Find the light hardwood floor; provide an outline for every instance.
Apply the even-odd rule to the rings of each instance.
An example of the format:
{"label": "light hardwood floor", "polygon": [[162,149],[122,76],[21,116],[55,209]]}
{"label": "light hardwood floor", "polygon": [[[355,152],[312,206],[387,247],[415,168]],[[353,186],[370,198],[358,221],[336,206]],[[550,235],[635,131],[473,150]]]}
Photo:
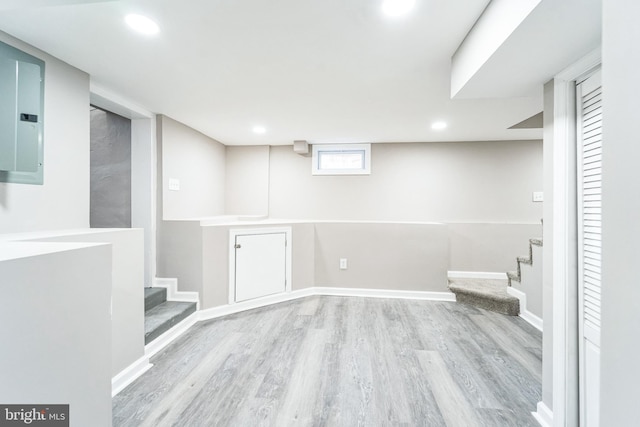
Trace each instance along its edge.
{"label": "light hardwood floor", "polygon": [[322,296],[300,299],[197,324],[178,340],[152,359],[155,366],[113,399],[113,426],[120,426],[510,426],[537,426],[532,416],[541,393],[541,334],[520,318],[501,315],[457,303],[409,300]]}

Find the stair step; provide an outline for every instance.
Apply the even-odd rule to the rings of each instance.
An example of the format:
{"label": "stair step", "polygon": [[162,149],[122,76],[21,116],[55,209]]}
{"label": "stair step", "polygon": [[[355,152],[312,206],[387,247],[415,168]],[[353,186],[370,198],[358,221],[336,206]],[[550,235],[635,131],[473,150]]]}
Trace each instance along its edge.
{"label": "stair step", "polygon": [[456,279],[450,281],[449,288],[456,296],[456,301],[488,310],[508,315],[516,316],[520,313],[519,300],[507,293],[507,282],[503,280],[473,279]]}
{"label": "stair step", "polygon": [[532,260],[530,257],[526,256],[521,256],[516,258],[519,263],[527,264],[528,265],[532,265]]}
{"label": "stair step", "polygon": [[167,293],[166,288],[160,287],[146,287],[145,290],[145,312],[166,301],[166,297]]}
{"label": "stair step", "polygon": [[196,302],[186,302],[166,301],[145,312],[145,344],[147,344],[155,339],[185,318],[196,311]]}
{"label": "stair step", "polygon": [[511,281],[521,282],[520,281],[521,279],[517,271],[509,271],[508,270],[507,275],[509,282],[509,286],[511,286]]}

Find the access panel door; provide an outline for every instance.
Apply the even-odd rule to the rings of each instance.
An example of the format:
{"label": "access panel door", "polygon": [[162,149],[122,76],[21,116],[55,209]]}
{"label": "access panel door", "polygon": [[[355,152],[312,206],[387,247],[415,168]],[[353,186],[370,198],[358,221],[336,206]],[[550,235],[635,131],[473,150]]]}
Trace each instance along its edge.
{"label": "access panel door", "polygon": [[279,233],[235,235],[235,301],[238,302],[283,292],[286,290],[286,272],[287,268],[286,261],[286,233]]}

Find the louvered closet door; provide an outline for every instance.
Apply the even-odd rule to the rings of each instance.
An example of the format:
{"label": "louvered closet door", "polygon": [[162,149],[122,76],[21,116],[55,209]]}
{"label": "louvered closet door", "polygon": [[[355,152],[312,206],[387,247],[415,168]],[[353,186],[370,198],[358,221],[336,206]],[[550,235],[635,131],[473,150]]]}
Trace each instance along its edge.
{"label": "louvered closet door", "polygon": [[581,427],[596,427],[599,423],[599,396],[601,297],[601,214],[602,210],[601,197],[602,155],[602,98],[601,73],[599,71],[577,86],[578,158],[578,195],[579,311],[580,349],[580,385]]}

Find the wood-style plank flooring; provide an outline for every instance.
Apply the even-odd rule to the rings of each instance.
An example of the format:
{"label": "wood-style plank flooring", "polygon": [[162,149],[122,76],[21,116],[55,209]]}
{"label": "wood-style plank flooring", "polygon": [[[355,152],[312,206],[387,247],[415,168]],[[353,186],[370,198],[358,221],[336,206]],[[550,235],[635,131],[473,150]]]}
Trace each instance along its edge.
{"label": "wood-style plank flooring", "polygon": [[323,296],[305,298],[199,323],[152,359],[153,367],[113,399],[113,426],[456,426],[537,426],[531,414],[541,397],[541,334],[521,319],[502,315],[451,302]]}

